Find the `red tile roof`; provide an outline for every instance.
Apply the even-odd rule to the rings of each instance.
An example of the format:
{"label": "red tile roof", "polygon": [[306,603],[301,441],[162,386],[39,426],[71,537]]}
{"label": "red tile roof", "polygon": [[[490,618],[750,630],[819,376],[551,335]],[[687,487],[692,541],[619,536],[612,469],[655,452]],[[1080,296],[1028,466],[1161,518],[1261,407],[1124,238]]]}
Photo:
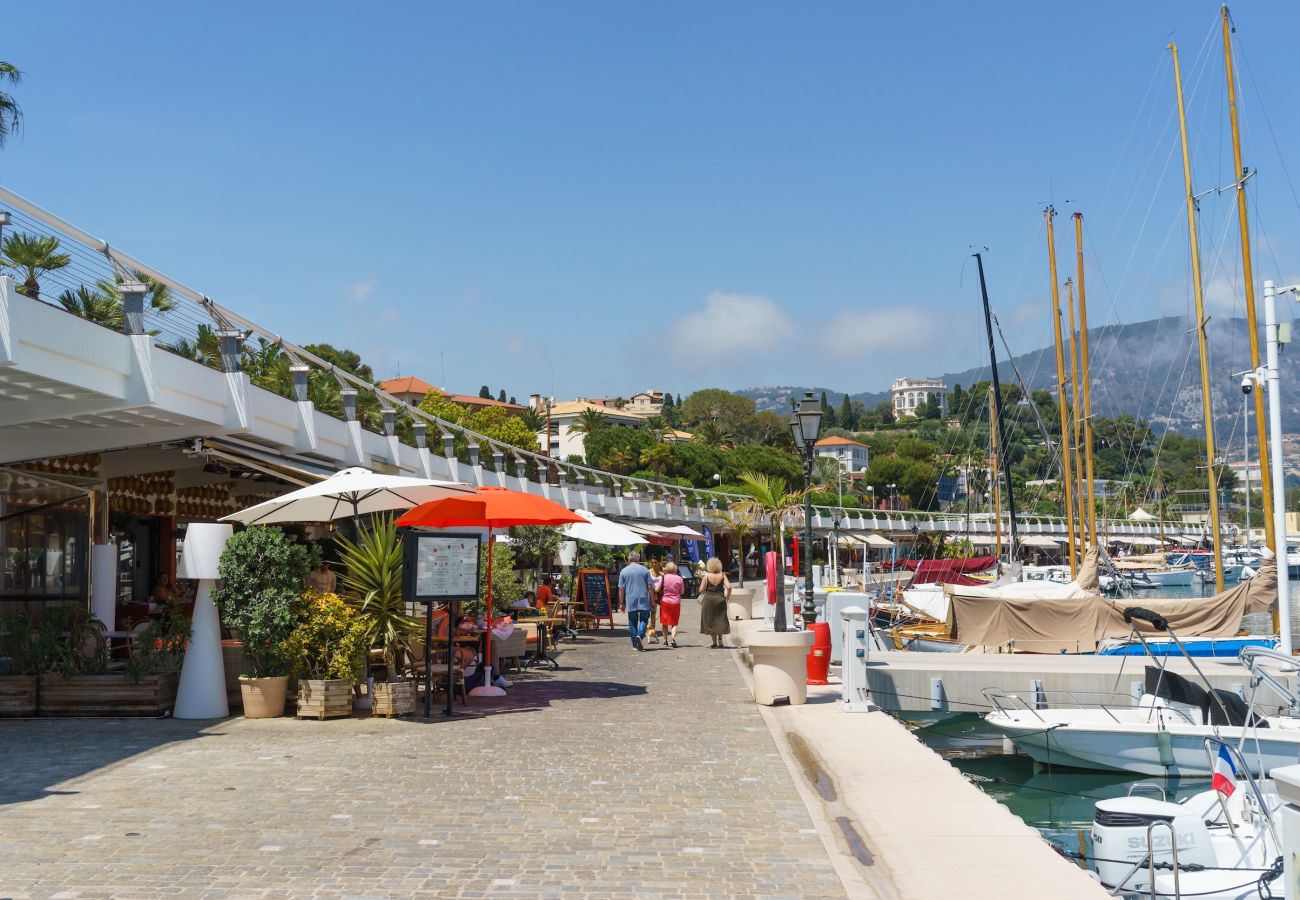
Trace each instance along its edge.
{"label": "red tile roof", "polygon": [[392,394],[414,393],[425,394],[434,389],[433,386],[414,376],[405,376],[381,382],[378,386],[383,390]]}
{"label": "red tile roof", "polygon": [[865,444],[838,436],[831,436],[818,440],[815,446],[819,447],[826,446],[849,446],[868,447]]}

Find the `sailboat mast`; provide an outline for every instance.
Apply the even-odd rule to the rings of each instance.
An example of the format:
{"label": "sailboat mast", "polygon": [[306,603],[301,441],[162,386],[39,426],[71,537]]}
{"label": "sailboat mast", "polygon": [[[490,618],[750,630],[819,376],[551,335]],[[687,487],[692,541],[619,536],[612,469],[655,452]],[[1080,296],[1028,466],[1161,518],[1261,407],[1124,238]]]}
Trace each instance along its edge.
{"label": "sailboat mast", "polygon": [[[1248,210],[1245,186],[1247,171],[1243,167],[1230,36],[1232,31],[1228,9],[1225,4],[1222,8],[1222,28],[1226,83],[1236,178],[1236,192],[1246,314],[1252,369],[1258,369],[1260,365],[1260,352],[1253,280],[1252,256],[1248,225]],[[1272,513],[1273,503],[1271,475],[1263,390],[1255,390],[1254,395],[1255,419],[1258,436],[1264,521],[1267,546],[1275,551],[1277,547]],[[1247,478],[1246,509],[1250,507],[1249,482]]]}
{"label": "sailboat mast", "polygon": [[1185,182],[1186,203],[1196,320],[1196,328],[1201,374],[1206,451],[1206,468],[1217,592],[1222,592],[1224,588],[1219,505],[1215,467],[1216,457],[1204,303],[1196,219],[1196,201],[1193,190],[1183,93],[1177,48],[1174,42],[1167,45],[1172,54]]}
{"label": "sailboat mast", "polygon": [[993,495],[993,509],[995,520],[995,558],[1000,560],[1002,552],[1001,497],[998,432],[1000,425],[1000,418],[994,396],[994,389],[991,385],[988,391],[988,405],[990,417],[990,446],[989,465],[991,477],[990,482]]}
{"label": "sailboat mast", "polygon": [[[982,254],[977,252],[975,256],[977,263],[984,313],[991,368],[991,382],[994,395],[993,406],[997,419],[996,427],[998,434],[997,445],[999,453],[1004,453],[1007,445],[1001,394],[989,301],[982,258]],[[1018,548],[1015,501],[1009,466],[1004,464],[1000,466],[1005,473],[1009,519],[1010,561],[1015,561]]]}
{"label": "sailboat mast", "polygon": [[1080,344],[1080,370],[1083,411],[1083,434],[1086,480],[1086,518],[1088,525],[1089,549],[1097,547],[1096,509],[1094,484],[1093,427],[1091,402],[1089,342],[1087,320],[1082,223],[1083,219],[1081,211],[1073,214],[1076,242],[1076,276],[1079,318]]}
{"label": "sailboat mast", "polygon": [[1056,255],[1054,239],[1054,208],[1049,205],[1044,211],[1046,225],[1056,357],[1060,435],[1059,443],[1062,460],[1061,477],[1068,542],[1067,555],[1071,577],[1075,576],[1077,568],[1072,484],[1073,480],[1066,394],[1066,382]]}
{"label": "sailboat mast", "polygon": [[[1084,497],[1083,478],[1083,467],[1080,455],[1082,446],[1081,437],[1082,417],[1080,411],[1079,373],[1077,343],[1077,321],[1073,279],[1068,277],[1065,283],[1067,295],[1069,318],[1069,335],[1068,348],[1070,357],[1072,398],[1070,419],[1072,424],[1075,484],[1075,494],[1081,511]],[[1079,545],[1083,543],[1084,520],[1081,515],[1077,520],[1080,524]]]}

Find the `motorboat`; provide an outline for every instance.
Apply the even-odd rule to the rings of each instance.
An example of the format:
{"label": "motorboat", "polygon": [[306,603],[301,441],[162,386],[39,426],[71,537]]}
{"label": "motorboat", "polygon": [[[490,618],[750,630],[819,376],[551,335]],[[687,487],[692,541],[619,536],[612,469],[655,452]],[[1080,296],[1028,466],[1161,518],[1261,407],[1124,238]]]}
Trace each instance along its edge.
{"label": "motorboat", "polygon": [[[1070,692],[1057,703],[1030,703],[995,688],[983,692],[993,709],[984,719],[1038,763],[1098,770],[1121,770],[1145,775],[1206,777],[1213,772],[1202,751],[1207,736],[1230,741],[1249,759],[1249,770],[1261,776],[1276,766],[1300,763],[1300,696],[1264,663],[1279,664],[1285,674],[1296,674],[1297,661],[1269,647],[1247,646],[1238,656],[1250,673],[1250,694],[1245,700],[1235,692],[1214,688],[1200,671],[1195,660],[1159,616],[1137,607],[1124,612],[1125,620],[1142,619],[1167,632],[1179,654],[1186,658],[1204,683],[1204,687],[1166,668],[1166,656],[1155,651],[1136,626],[1132,632],[1154,664],[1146,666],[1144,689],[1136,705],[1128,695],[1082,696]],[[1261,704],[1266,698],[1271,704],[1267,711]]]}
{"label": "motorboat", "polygon": [[[1162,787],[1147,782],[1132,786],[1128,796],[1097,801],[1093,817],[1091,869],[1112,895],[1149,898],[1214,898],[1231,900],[1283,897],[1281,844],[1279,838],[1282,801],[1272,780],[1255,780],[1246,769],[1243,754],[1228,741],[1212,737],[1203,740],[1200,751],[1216,774],[1211,788],[1174,803],[1167,800]],[[1144,794],[1150,788],[1160,793],[1160,799]]]}

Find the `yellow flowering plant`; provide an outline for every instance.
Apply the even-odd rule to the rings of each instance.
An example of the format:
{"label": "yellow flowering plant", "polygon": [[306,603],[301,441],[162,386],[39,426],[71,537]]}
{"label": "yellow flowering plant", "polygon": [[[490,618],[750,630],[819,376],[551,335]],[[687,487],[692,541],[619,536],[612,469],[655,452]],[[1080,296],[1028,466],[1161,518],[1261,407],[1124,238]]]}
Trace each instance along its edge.
{"label": "yellow flowering plant", "polygon": [[337,679],[355,683],[362,678],[367,645],[365,620],[358,612],[335,593],[309,590],[303,593],[297,609],[297,624],[286,642],[285,649],[298,679]]}

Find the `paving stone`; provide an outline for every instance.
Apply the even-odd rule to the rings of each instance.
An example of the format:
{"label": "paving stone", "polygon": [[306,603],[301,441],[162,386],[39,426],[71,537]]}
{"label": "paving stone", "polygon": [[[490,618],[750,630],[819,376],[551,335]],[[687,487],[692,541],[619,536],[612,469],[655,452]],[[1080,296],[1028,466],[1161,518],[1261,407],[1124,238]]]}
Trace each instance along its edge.
{"label": "paving stone", "polygon": [[[515,685],[502,700],[472,699],[454,718],[402,719],[180,721],[115,719],[0,720],[5,766],[0,771],[0,898],[179,896],[211,898],[348,897],[842,897],[844,892],[789,774],[765,728],[754,728],[752,699],[736,671],[696,633],[680,634],[676,651],[657,644],[635,652],[621,627],[561,643],[560,669],[508,674]],[[682,621],[698,621],[698,606],[689,600]]]}

